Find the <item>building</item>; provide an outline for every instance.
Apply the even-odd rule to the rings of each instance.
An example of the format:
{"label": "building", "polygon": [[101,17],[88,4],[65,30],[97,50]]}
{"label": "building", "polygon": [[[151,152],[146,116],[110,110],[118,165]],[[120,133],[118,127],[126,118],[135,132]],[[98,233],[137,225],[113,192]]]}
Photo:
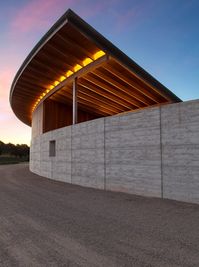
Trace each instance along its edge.
{"label": "building", "polygon": [[103,189],[121,191],[143,195],[170,198],[194,202],[199,202],[199,105],[198,101],[183,102],[175,95],[154,78],[72,11],[68,10],[51,28],[33,49],[20,68],[15,77],[10,92],[10,101],[12,109],[18,118],[27,125],[32,126],[32,135],[30,161],[30,171],[49,178],[80,185]]}

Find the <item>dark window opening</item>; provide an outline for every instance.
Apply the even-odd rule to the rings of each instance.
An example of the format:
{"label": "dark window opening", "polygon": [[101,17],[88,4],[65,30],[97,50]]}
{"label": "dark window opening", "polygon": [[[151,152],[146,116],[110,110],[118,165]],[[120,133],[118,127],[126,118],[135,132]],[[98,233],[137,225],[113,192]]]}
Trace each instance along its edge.
{"label": "dark window opening", "polygon": [[56,144],[55,140],[51,140],[49,143],[49,156],[51,157],[55,157],[56,155]]}

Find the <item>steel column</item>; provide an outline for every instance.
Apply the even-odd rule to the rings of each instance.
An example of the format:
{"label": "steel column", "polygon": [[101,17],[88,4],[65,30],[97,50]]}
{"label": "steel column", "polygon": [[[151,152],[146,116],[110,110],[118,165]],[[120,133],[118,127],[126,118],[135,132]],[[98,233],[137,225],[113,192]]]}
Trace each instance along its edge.
{"label": "steel column", "polygon": [[77,82],[77,78],[78,77],[74,78],[73,83],[73,124],[76,124],[77,122],[77,118],[78,106],[77,108],[78,104],[77,100],[78,88]]}

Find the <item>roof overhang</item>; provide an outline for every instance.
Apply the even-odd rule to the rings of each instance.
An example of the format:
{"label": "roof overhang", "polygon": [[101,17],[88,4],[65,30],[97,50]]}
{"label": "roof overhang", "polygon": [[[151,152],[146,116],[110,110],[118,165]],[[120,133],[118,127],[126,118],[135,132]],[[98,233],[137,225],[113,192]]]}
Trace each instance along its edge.
{"label": "roof overhang", "polygon": [[17,73],[12,84],[10,94],[10,103],[13,110],[17,117],[27,125],[31,125],[31,121],[32,113],[37,106],[50,96],[54,100],[67,103],[72,98],[71,91],[71,85],[74,78],[78,76],[78,103],[84,108],[104,116],[113,115],[118,113],[161,104],[177,102],[181,101],[180,99],[127,56],[77,15],[73,11],[69,9],[52,27],[44,36],[34,48],[25,60]]}

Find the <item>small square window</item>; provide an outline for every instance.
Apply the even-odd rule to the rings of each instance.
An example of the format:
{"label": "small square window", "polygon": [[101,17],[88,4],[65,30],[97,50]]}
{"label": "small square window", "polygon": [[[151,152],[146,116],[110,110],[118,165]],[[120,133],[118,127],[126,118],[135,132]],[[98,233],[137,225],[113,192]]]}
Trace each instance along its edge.
{"label": "small square window", "polygon": [[49,143],[49,156],[51,157],[55,157],[56,155],[56,144],[55,140],[51,140]]}

